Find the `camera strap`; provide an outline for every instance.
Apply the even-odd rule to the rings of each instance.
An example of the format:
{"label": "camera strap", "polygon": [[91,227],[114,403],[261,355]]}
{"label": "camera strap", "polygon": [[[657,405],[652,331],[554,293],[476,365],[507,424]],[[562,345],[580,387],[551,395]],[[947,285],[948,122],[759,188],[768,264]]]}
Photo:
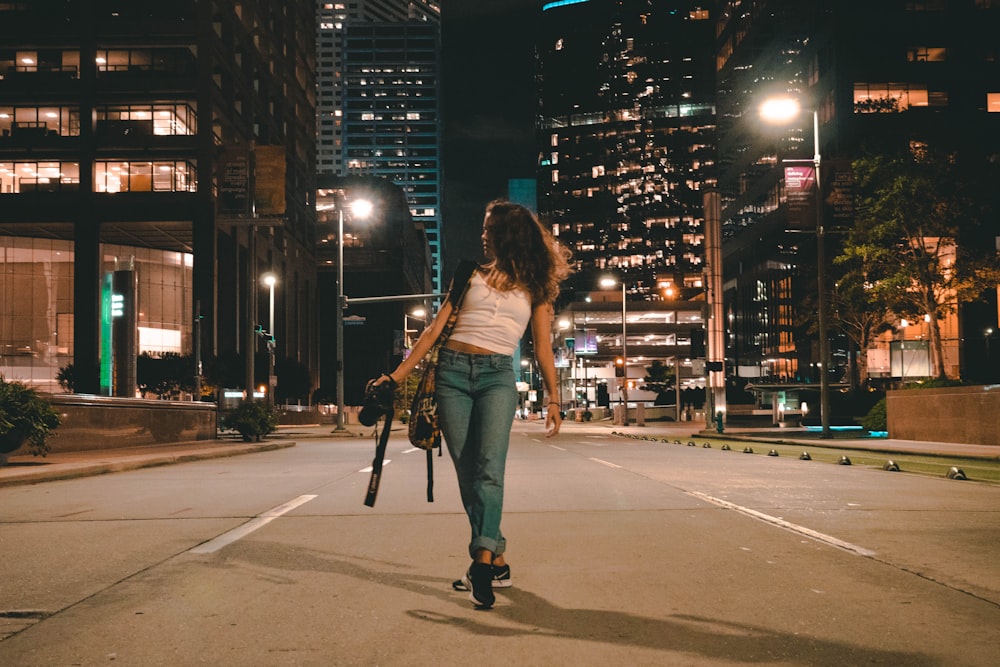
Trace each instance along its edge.
{"label": "camera strap", "polygon": [[372,464],[372,470],[364,505],[370,507],[374,507],[380,483],[384,459],[392,421],[392,412],[384,414],[384,426],[381,434],[377,439],[377,444],[374,458]]}

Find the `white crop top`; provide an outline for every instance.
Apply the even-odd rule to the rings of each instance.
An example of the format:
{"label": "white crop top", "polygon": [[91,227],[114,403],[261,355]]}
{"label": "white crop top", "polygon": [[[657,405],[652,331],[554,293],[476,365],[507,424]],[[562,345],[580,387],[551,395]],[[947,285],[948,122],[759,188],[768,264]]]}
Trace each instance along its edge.
{"label": "white crop top", "polygon": [[475,271],[461,305],[458,317],[449,340],[462,342],[503,354],[512,355],[517,347],[530,319],[532,310],[530,296],[526,291],[519,289],[505,292],[492,289],[486,283],[480,272]]}

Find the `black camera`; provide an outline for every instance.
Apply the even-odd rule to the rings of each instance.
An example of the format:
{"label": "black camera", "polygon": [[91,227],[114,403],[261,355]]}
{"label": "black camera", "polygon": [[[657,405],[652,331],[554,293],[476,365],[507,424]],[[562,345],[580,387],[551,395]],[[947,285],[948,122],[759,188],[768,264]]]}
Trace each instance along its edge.
{"label": "black camera", "polygon": [[389,376],[388,380],[377,385],[375,383],[378,378],[369,380],[366,386],[358,419],[363,426],[374,426],[383,415],[392,414],[394,407],[394,391],[397,383]]}

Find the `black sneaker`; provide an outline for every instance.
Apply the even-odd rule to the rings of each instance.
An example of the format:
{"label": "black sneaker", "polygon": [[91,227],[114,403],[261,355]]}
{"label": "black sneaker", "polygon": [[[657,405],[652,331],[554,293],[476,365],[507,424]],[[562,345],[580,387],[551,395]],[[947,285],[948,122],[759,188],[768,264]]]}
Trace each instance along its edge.
{"label": "black sneaker", "polygon": [[492,607],[495,601],[495,597],[492,589],[493,575],[493,569],[492,565],[485,563],[473,562],[467,572],[466,576],[471,586],[470,599],[480,608],[488,609]]}
{"label": "black sneaker", "polygon": [[[493,566],[493,575],[492,588],[504,588],[512,586],[511,573],[509,563],[502,566]],[[472,590],[471,583],[468,577],[468,572],[460,579],[453,581],[452,585],[454,590],[459,591],[468,591]]]}

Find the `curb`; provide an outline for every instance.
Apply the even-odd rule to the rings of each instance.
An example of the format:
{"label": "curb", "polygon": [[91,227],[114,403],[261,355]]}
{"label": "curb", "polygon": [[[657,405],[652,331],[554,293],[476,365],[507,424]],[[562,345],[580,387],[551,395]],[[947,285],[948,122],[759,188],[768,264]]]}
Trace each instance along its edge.
{"label": "curb", "polygon": [[289,440],[218,446],[214,448],[192,449],[179,451],[148,454],[135,454],[111,460],[114,456],[114,452],[102,451],[103,460],[90,462],[84,461],[57,463],[41,463],[23,470],[9,469],[0,471],[0,488],[51,481],[64,480],[167,465],[270,451],[296,446],[296,441]]}

